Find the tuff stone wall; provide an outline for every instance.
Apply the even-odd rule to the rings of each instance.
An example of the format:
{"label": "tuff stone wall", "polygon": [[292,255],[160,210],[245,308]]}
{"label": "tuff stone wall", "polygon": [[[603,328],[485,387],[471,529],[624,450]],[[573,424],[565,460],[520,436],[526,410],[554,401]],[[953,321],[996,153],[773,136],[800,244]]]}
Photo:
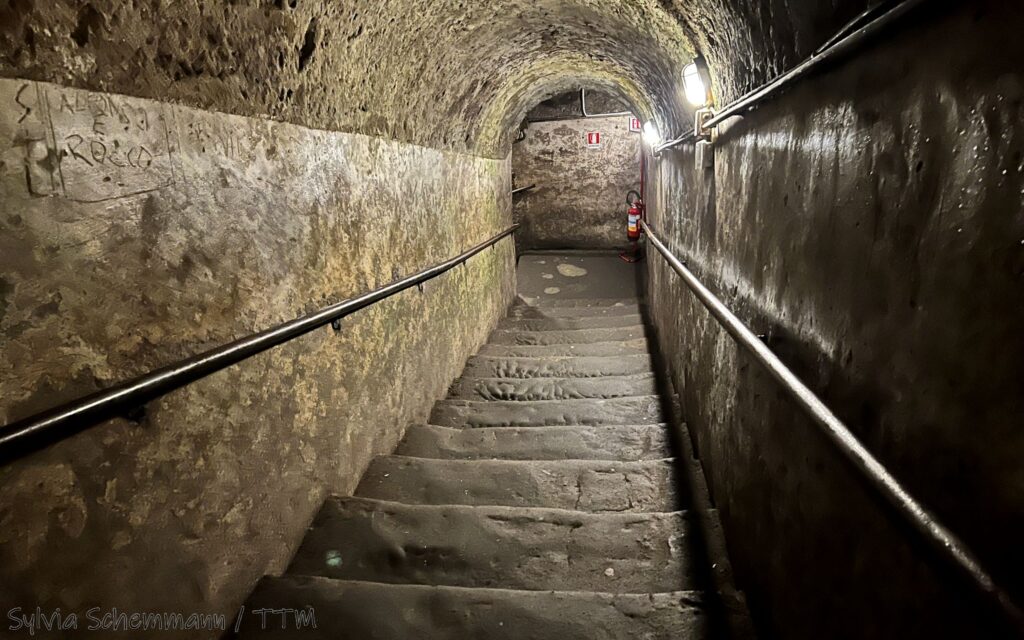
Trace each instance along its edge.
{"label": "tuff stone wall", "polygon": [[[30,81],[2,80],[0,88],[0,422],[4,423],[424,269],[495,234],[511,224],[509,163],[356,135],[337,133]],[[408,424],[423,420],[508,306],[514,290],[513,245],[508,239],[446,275],[355,314],[336,333],[327,327],[152,402],[142,424],[114,420],[0,469],[0,603],[80,614],[93,606],[131,611],[216,612],[232,616],[259,576],[282,570],[325,494],[349,492],[372,456],[392,451]]]}
{"label": "tuff stone wall", "polygon": [[[987,567],[1021,599],[1024,587],[1019,541],[1024,533],[1024,477],[1021,473],[1024,360],[1020,356],[1024,263],[1024,139],[1024,80],[1014,62],[1023,54],[1018,7],[993,0],[957,7],[948,2],[918,13],[882,41],[831,71],[806,80],[786,95],[724,128],[715,145],[715,168],[696,170],[692,146],[669,152],[656,164],[651,221],[684,260],[823,398],[899,479],[977,552]],[[658,257],[649,259],[654,318],[722,517],[738,578],[764,631],[788,638],[921,638],[1004,637],[991,625],[996,615],[980,607],[920,549],[907,548],[905,532],[892,524],[815,429],[753,360],[742,353]]]}
{"label": "tuff stone wall", "polygon": [[[628,117],[580,119],[530,123],[525,130],[525,138],[513,146],[512,170],[516,186],[536,185],[535,189],[515,196],[513,211],[515,220],[523,225],[521,232],[517,233],[517,245],[523,249],[550,248],[617,248],[625,245],[625,198],[628,190],[640,190],[640,133],[630,132]],[[586,132],[601,132],[601,148],[594,149],[586,147]]]}

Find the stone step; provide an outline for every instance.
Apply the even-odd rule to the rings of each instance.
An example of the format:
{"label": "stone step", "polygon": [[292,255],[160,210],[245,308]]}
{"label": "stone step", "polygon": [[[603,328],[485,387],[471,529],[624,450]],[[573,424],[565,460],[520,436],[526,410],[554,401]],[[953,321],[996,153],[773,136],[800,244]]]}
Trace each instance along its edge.
{"label": "stone step", "polygon": [[429,422],[434,425],[463,428],[520,426],[525,427],[542,427],[552,425],[589,425],[648,424],[664,422],[659,396],[647,395],[624,398],[541,401],[499,401],[443,400],[436,402]]}
{"label": "stone step", "polygon": [[520,357],[524,358],[577,356],[586,357],[617,357],[640,354],[648,354],[650,349],[647,338],[633,340],[579,344],[547,345],[509,345],[485,344],[476,355],[484,357]]}
{"label": "stone step", "polygon": [[643,325],[629,328],[607,328],[540,331],[525,331],[497,329],[490,334],[489,342],[495,344],[524,345],[583,344],[601,342],[638,340],[646,337]]}
{"label": "stone step", "polygon": [[628,355],[616,356],[563,356],[535,357],[474,356],[469,359],[463,372],[462,377],[527,379],[534,378],[586,378],[604,376],[620,376],[653,372],[653,360],[648,353],[633,353]]}
{"label": "stone step", "polygon": [[372,461],[355,492],[356,496],[414,504],[448,504],[554,508],[594,512],[666,512],[686,508],[678,501],[672,459],[628,462],[585,460],[523,461],[517,460],[444,460],[398,456],[379,456]]}
{"label": "stone step", "polygon": [[[711,631],[704,594],[691,591],[627,595],[587,592],[535,591],[388,584],[334,580],[321,577],[286,576],[263,579],[247,602],[238,637],[244,640],[405,640],[416,639],[443,640],[600,640],[638,638],[646,640],[704,640]],[[315,627],[307,624],[297,630],[295,612],[285,616],[288,623],[282,626],[280,614],[254,612],[289,610],[315,614]]]}
{"label": "stone step", "polygon": [[641,314],[644,307],[639,304],[633,304],[618,306],[584,307],[540,307],[516,304],[509,308],[508,317],[513,318],[586,318],[611,317]]}
{"label": "stone step", "polygon": [[541,331],[587,329],[606,328],[633,328],[642,327],[643,323],[642,317],[638,315],[578,318],[505,318],[499,321],[497,328],[502,330]]}
{"label": "stone step", "polygon": [[639,298],[631,298],[532,298],[528,301],[523,298],[515,302],[516,306],[544,309],[553,308],[592,308],[634,306],[643,303]]}
{"label": "stone step", "polygon": [[529,401],[598,398],[615,398],[656,394],[657,390],[654,373],[644,373],[625,376],[610,376],[587,378],[532,378],[526,379],[504,378],[484,378],[466,377],[456,380],[450,388],[448,397],[452,399]]}
{"label": "stone step", "polygon": [[548,427],[543,429],[529,427],[513,427],[462,429],[429,425],[415,425],[410,427],[395,453],[402,456],[447,459],[463,459],[559,460],[566,459],[621,460],[631,461],[667,458],[673,456],[667,426],[663,424],[649,425],[581,426]]}
{"label": "stone step", "polygon": [[595,514],[567,510],[486,506],[412,505],[351,497],[329,498],[317,515],[287,573],[390,583],[542,590],[582,590],[618,593],[641,593],[699,588],[696,578],[689,525],[683,513]]}

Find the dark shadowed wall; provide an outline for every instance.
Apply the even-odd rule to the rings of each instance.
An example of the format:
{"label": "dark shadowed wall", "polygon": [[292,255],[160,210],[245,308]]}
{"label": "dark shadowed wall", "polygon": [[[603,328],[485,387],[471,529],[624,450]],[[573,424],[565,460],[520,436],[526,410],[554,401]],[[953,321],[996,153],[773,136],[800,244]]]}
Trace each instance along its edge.
{"label": "dark shadowed wall", "polygon": [[[1018,549],[1024,532],[1024,430],[1024,366],[1018,333],[1024,324],[1024,152],[1024,80],[1018,62],[1024,54],[1019,6],[993,0],[968,4],[932,3],[857,57],[822,75],[808,79],[784,96],[724,128],[716,142],[714,169],[696,169],[692,145],[668,152],[656,163],[652,224],[698,275],[751,325],[917,496],[972,546],[986,564],[1019,598],[1024,594],[1024,558]],[[659,257],[649,259],[654,320],[722,515],[735,568],[763,630],[785,638],[994,638],[993,612],[980,608],[919,549],[910,551],[903,531],[879,508],[812,425],[716,324]]]}

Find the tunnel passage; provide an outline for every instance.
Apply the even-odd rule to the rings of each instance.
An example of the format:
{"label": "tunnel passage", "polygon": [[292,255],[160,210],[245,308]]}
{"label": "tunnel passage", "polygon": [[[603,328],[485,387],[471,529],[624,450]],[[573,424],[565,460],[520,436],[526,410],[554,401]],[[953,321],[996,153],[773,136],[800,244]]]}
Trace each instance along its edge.
{"label": "tunnel passage", "polygon": [[[698,53],[707,61],[717,108],[802,61],[869,5],[866,1],[734,0],[509,0],[465,3],[280,0],[154,2],[6,0],[0,7],[1,141],[0,414],[6,422],[70,398],[427,266],[499,231],[512,221],[510,152],[518,126],[534,105],[577,88],[613,93],[667,140],[693,127],[679,73]],[[1019,595],[1021,521],[1019,351],[1021,97],[1019,11],[1011,2],[986,0],[966,6],[935,0],[850,58],[719,131],[709,167],[690,143],[667,150],[650,168],[650,219],[705,279],[744,314],[903,480],[978,551],[995,573]],[[505,246],[422,294],[397,299],[354,320],[336,341],[319,334],[298,348],[235,368],[149,408],[146,431],[122,419],[1,470],[3,598],[72,607],[95,598],[142,609],[183,607],[232,611],[260,574],[279,571],[325,493],[351,489],[373,456],[393,449],[408,422],[426,418],[431,404],[505,311],[514,290],[512,250]],[[759,375],[662,266],[652,259],[648,293],[659,345],[682,400],[726,531],[739,580],[764,635],[796,638],[971,637],[980,615],[918,557],[770,382]],[[105,168],[70,136],[94,136],[101,107],[165,116],[165,136],[147,173]],[[167,589],[168,576],[191,575]]]}

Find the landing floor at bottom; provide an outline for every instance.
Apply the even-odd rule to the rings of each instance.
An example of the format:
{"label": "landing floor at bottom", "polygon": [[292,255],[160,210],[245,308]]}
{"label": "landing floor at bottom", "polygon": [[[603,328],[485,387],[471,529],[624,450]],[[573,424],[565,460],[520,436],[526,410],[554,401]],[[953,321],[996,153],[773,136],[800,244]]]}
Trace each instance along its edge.
{"label": "landing floor at bottom", "polygon": [[526,253],[519,257],[517,271],[518,294],[529,304],[557,304],[558,299],[603,298],[639,298],[643,296],[639,280],[642,270],[643,263],[631,264],[624,261],[615,253],[551,253]]}

